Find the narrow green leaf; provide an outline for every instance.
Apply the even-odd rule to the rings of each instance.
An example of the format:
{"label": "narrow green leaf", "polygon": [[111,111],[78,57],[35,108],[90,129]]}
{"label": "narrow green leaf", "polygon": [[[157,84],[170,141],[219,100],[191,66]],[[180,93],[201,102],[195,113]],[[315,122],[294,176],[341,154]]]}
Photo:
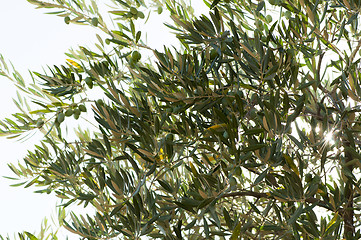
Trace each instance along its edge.
{"label": "narrow green leaf", "polygon": [[220,1],[221,0],[214,0],[211,6],[210,5],[210,9],[214,8]]}
{"label": "narrow green leaf", "polygon": [[266,176],[269,170],[270,169],[267,169],[265,170],[260,174],[259,175],[255,180],[253,184],[254,187],[256,185],[263,180]]}
{"label": "narrow green leaf", "polygon": [[288,220],[287,223],[290,225],[294,224],[302,213],[304,208],[303,209],[303,204],[300,204],[300,205],[293,214]]}
{"label": "narrow green leaf", "polygon": [[260,149],[267,146],[267,144],[254,144],[248,147],[243,148],[242,151],[243,152],[248,152]]}

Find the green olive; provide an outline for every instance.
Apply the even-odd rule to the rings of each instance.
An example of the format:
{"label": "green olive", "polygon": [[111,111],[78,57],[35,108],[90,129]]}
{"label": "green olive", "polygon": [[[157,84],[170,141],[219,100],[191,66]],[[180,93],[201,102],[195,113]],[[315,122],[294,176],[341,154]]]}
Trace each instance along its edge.
{"label": "green olive", "polygon": [[71,108],[76,108],[77,107],[77,103],[72,103],[68,106]]}
{"label": "green olive", "polygon": [[291,12],[290,11],[286,11],[284,14],[284,15],[288,20],[291,16]]}
{"label": "green olive", "polygon": [[231,187],[236,186],[237,185],[237,181],[233,176],[229,178],[229,183]]}
{"label": "green olive", "polygon": [[146,18],[145,17],[144,13],[140,11],[138,11],[137,16],[142,19]]}
{"label": "green olive", "polygon": [[73,113],[74,111],[74,115],[80,115],[81,113],[81,111],[77,108],[75,109],[74,109]]}
{"label": "green olive", "polygon": [[91,22],[93,26],[97,27],[99,22],[98,20],[99,19],[95,17],[93,18],[92,18]]}
{"label": "green olive", "polygon": [[321,181],[321,179],[319,175],[315,175],[314,179],[313,179],[316,183],[320,183]]}
{"label": "green olive", "polygon": [[104,104],[103,100],[101,99],[99,99],[96,101],[98,105],[103,106]]}
{"label": "green olive", "polygon": [[264,25],[262,21],[260,20],[256,20],[255,24],[258,30],[259,29],[261,31],[263,31],[264,27]]}
{"label": "green olive", "polygon": [[310,182],[311,181],[313,177],[311,173],[307,173],[305,176],[305,180],[306,182]]}
{"label": "green olive", "polygon": [[70,20],[70,16],[69,18],[68,16],[64,18],[64,22],[67,24],[69,24],[71,19]]}
{"label": "green olive", "polygon": [[136,62],[137,62],[141,59],[141,55],[138,51],[134,51],[132,54],[132,59]]}
{"label": "green olive", "polygon": [[218,55],[217,51],[214,49],[213,48],[210,52],[210,58],[211,60],[215,59]]}
{"label": "green olive", "polygon": [[241,176],[242,172],[242,169],[240,167],[236,167],[235,169],[235,173],[234,171],[235,175],[240,176]]}
{"label": "green olive", "polygon": [[86,112],[87,110],[85,105],[79,105],[79,110],[82,112]]}
{"label": "green olive", "polygon": [[85,82],[90,89],[94,88],[93,87],[93,79],[89,77],[86,77],[85,80]]}
{"label": "green olive", "polygon": [[135,7],[131,7],[130,9],[130,13],[134,15],[135,15],[139,12],[138,11]]}
{"label": "green olive", "polygon": [[266,18],[266,20],[268,23],[272,22],[273,19],[271,15],[267,15]]}
{"label": "green olive", "polygon": [[61,112],[62,113],[59,113],[57,117],[57,121],[58,123],[62,123],[63,122],[65,118],[65,114]]}
{"label": "green olive", "polygon": [[65,111],[65,115],[66,117],[70,117],[73,113],[73,110],[70,108]]}
{"label": "green olive", "polygon": [[42,119],[38,119],[36,125],[37,128],[41,128],[43,126],[44,122]]}

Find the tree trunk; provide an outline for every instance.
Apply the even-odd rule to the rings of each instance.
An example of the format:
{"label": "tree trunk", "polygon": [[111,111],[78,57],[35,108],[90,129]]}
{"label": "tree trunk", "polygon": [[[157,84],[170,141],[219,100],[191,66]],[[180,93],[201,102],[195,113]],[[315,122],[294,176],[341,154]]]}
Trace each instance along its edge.
{"label": "tree trunk", "polygon": [[347,203],[345,207],[344,214],[343,219],[344,217],[344,238],[349,239],[354,239],[353,237],[355,233],[354,221],[353,220],[354,215],[353,206],[353,190],[352,183],[348,180],[345,187],[345,198],[347,199]]}
{"label": "tree trunk", "polygon": [[[344,224],[344,238],[348,240],[354,239],[355,232],[354,221],[353,198],[353,194],[354,190],[353,187],[352,180],[348,178],[345,186],[344,195],[347,202],[346,203],[343,214]],[[351,147],[349,141],[345,140],[344,139],[345,155],[345,163],[346,167],[344,167],[346,171],[348,171],[352,172],[353,170],[353,165],[351,164],[347,166],[348,165],[346,164],[352,160],[352,156],[349,151],[346,151],[347,147]]]}

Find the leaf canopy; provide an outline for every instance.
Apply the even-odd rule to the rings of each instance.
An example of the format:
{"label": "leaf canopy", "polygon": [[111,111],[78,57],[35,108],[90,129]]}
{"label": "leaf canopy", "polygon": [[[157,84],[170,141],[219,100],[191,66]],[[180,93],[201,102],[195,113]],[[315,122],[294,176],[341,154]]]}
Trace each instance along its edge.
{"label": "leaf canopy", "polygon": [[[205,0],[210,13],[198,16],[194,15],[192,7],[175,1],[113,0],[114,10],[109,11],[116,23],[115,29],[109,28],[99,12],[95,0],[90,5],[80,0],[28,1],[40,8],[48,8],[69,23],[86,24],[103,31],[106,37],[98,35],[99,43],[96,50],[82,47],[67,54],[70,59],[62,66],[55,66],[46,73],[34,73],[34,84],[27,85],[17,74],[11,75],[2,57],[1,75],[10,78],[34,103],[28,108],[21,98],[17,103],[21,111],[0,122],[2,134],[16,137],[32,131],[44,132],[44,139],[24,159],[24,163],[9,166],[20,179],[26,178],[25,187],[33,185],[41,188],[40,193],[54,192],[61,200],[61,207],[66,209],[74,203],[92,207],[93,211],[84,216],[73,212],[61,220],[63,227],[85,239],[141,239],[145,236],[156,239],[341,239],[360,239],[360,187],[360,87],[359,64],[360,60],[359,3],[334,1],[274,0],[265,1]],[[171,17],[172,22],[165,25],[178,37],[180,46],[155,49],[147,44],[138,26],[155,13],[164,14],[165,10]],[[90,121],[89,130],[78,129],[74,140],[64,133],[71,126],[69,116],[73,116],[80,125]],[[26,232],[20,238],[38,239],[33,235]]]}

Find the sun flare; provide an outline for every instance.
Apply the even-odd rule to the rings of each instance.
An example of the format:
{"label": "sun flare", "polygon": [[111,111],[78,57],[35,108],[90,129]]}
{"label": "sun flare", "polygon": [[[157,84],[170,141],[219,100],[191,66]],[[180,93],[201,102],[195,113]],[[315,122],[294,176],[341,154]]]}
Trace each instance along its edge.
{"label": "sun flare", "polygon": [[334,137],[334,131],[330,130],[332,131],[326,132],[325,133],[324,138],[325,142],[331,144],[332,146],[335,142]]}

